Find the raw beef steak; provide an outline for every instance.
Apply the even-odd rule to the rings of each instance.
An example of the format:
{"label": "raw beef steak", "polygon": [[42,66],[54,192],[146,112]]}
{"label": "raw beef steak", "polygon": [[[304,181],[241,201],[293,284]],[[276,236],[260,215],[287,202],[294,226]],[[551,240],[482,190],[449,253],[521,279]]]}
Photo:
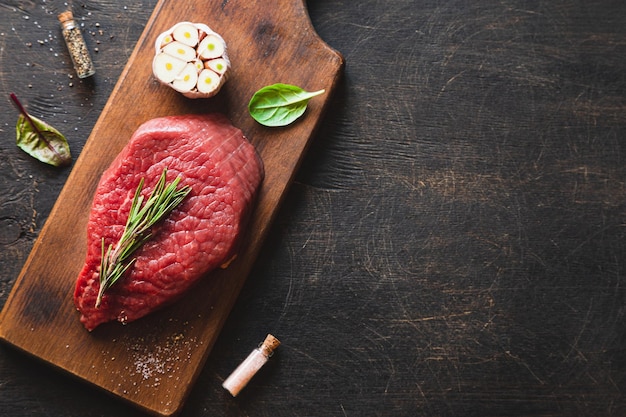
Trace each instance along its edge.
{"label": "raw beef steak", "polygon": [[[92,330],[102,323],[114,320],[129,323],[175,300],[208,272],[230,260],[236,253],[238,239],[246,223],[250,209],[264,174],[262,162],[256,151],[239,130],[220,114],[163,117],[151,120],[140,126],[122,151],[103,174],[96,191],[87,227],[88,248],[84,266],[77,280],[74,297],[75,304],[81,315],[80,319],[86,329]],[[163,168],[167,168],[167,183],[172,181],[178,176],[182,177],[179,187],[189,185],[192,190],[185,200],[162,221],[152,228],[152,237],[134,253],[135,262],[122,278],[106,291],[99,307],[95,307],[99,284],[99,271],[102,250],[101,241],[104,236],[106,246],[117,243],[122,235],[134,194],[141,179],[145,180],[142,194],[147,198],[161,175]]]}

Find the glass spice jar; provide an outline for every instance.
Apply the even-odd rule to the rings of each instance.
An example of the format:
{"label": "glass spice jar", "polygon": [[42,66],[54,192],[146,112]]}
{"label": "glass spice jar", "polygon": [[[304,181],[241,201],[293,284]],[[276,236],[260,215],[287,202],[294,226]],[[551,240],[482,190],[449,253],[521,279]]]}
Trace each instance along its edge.
{"label": "glass spice jar", "polygon": [[71,57],[74,68],[79,78],[86,78],[95,74],[95,69],[80,29],[76,24],[72,12],[69,10],[59,14],[58,18],[61,24],[62,32],[65,42]]}
{"label": "glass spice jar", "polygon": [[280,345],[280,341],[271,334],[268,334],[264,341],[260,344],[258,348],[252,351],[249,355],[230,375],[224,382],[222,386],[231,393],[232,397],[236,397],[239,393],[247,384],[255,374],[255,373],[261,369],[273,354],[275,349]]}

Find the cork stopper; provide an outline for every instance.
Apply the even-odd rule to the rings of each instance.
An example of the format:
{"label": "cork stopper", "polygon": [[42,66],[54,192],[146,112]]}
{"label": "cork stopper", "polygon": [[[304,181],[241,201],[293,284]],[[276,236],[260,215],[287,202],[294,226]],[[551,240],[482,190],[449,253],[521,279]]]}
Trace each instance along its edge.
{"label": "cork stopper", "polygon": [[66,10],[68,11],[63,12],[58,15],[58,20],[62,23],[63,23],[74,20],[73,15],[73,14],[71,10]]}
{"label": "cork stopper", "polygon": [[277,338],[270,334],[269,333],[260,347],[260,349],[263,353],[266,356],[270,357],[273,353],[276,348],[280,345],[280,341]]}

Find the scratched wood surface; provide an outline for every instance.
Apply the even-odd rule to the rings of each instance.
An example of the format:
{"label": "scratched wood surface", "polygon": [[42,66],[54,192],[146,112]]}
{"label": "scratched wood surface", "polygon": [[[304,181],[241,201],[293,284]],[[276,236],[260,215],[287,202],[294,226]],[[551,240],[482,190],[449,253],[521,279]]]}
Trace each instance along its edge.
{"label": "scratched wood surface", "polygon": [[[318,34],[346,58],[345,75],[247,282],[183,409],[182,416],[358,416],[622,416],[626,414],[625,246],[626,122],[626,3],[615,1],[422,1],[402,0],[349,2],[310,0],[307,7]],[[50,40],[40,3],[2,0],[0,18],[0,94],[16,91],[39,113],[67,130],[74,150],[79,153],[142,30],[154,1],[126,8],[106,1],[84,1],[83,16],[100,74],[96,87],[69,81],[57,40]],[[0,302],[4,302],[69,173],[45,167],[22,155],[12,144],[15,116],[7,100],[1,119],[0,234]],[[0,344],[0,410],[11,416],[137,416],[135,409]],[[269,331],[284,341],[276,355],[236,400],[221,389],[221,382]]]}

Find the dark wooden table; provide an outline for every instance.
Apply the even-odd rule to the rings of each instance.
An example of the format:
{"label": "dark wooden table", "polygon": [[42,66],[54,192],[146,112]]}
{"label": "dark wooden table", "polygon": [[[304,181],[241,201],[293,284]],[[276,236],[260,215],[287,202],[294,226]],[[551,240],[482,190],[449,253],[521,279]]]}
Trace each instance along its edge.
{"label": "dark wooden table", "polygon": [[[626,3],[622,1],[409,1],[311,1],[307,3],[317,33],[346,58],[345,74],[259,258],[181,414],[185,416],[620,416],[626,415]],[[0,7],[0,167],[0,307],[5,301],[71,169],[51,168],[29,157],[14,145],[17,113],[7,100],[15,91],[33,113],[65,132],[77,157],[108,98],[154,6],[153,0],[123,6],[119,2],[89,0],[74,4],[98,71],[92,84],[74,79],[56,19],[57,1],[0,1]],[[139,411],[4,345],[0,345],[0,414],[8,416],[137,416]],[[270,362],[236,400],[221,389],[221,382],[269,331],[284,342]]]}

